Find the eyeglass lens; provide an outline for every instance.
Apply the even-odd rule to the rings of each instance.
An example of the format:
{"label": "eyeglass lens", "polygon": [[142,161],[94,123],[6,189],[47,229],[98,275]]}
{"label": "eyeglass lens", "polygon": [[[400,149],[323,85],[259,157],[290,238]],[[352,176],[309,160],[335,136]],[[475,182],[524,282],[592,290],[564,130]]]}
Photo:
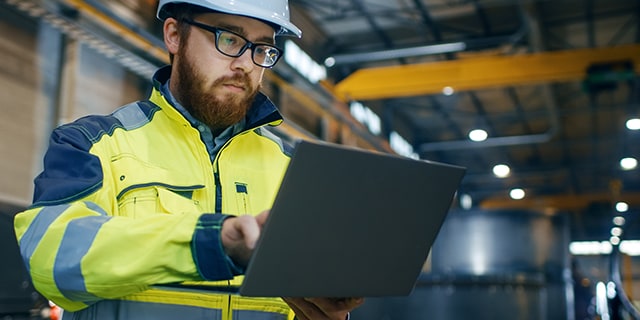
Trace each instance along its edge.
{"label": "eyeglass lens", "polygon": [[268,67],[273,66],[278,60],[280,53],[278,49],[272,46],[263,44],[256,44],[249,42],[241,36],[225,30],[217,29],[216,36],[217,34],[217,49],[226,55],[236,57],[242,55],[247,48],[252,47],[252,58],[255,63],[261,66]]}

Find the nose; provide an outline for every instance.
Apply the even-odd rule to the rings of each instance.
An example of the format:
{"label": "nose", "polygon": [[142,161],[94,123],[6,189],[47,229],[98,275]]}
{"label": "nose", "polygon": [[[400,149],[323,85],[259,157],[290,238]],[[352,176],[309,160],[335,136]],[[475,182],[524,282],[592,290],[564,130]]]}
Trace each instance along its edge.
{"label": "nose", "polygon": [[252,50],[248,47],[243,54],[241,56],[234,58],[231,64],[231,68],[235,70],[241,70],[246,73],[248,73],[252,71],[254,67],[256,67],[252,60]]}

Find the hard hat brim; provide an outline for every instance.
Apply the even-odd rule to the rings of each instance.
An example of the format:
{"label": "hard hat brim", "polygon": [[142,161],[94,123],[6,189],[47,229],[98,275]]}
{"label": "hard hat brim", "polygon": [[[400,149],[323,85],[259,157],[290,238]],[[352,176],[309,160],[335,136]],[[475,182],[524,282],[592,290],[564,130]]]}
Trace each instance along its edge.
{"label": "hard hat brim", "polygon": [[216,12],[242,16],[260,20],[276,27],[276,36],[293,36],[301,38],[302,32],[299,28],[289,21],[288,6],[284,12],[267,11],[254,5],[236,1],[230,2],[230,4],[225,6],[219,3],[222,1],[213,1],[209,0],[201,1],[191,0],[173,1],[160,1],[157,13],[157,19],[164,20],[170,16],[168,12],[162,8],[169,3],[179,4],[180,3],[194,5]]}

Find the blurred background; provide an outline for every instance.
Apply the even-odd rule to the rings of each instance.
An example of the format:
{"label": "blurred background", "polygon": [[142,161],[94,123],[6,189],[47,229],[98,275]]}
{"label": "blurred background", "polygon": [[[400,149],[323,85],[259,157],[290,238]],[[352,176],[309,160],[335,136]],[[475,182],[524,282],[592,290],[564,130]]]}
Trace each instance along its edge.
{"label": "blurred background", "polygon": [[[371,298],[353,314],[356,319],[638,319],[640,292],[640,178],[637,166],[640,149],[640,0],[290,0],[292,21],[303,30],[303,39],[278,39],[278,45],[285,49],[285,58],[266,74],[262,90],[276,102],[287,121],[276,132],[286,140],[316,139],[420,159],[444,162],[467,167],[467,172],[414,291],[409,297]],[[18,253],[12,226],[13,216],[31,203],[33,177],[40,171],[49,133],[57,126],[88,114],[106,114],[129,102],[145,98],[150,90],[150,77],[157,68],[169,62],[161,38],[161,23],[155,19],[157,0],[0,0],[0,183],[0,314],[1,319],[48,318],[48,302],[34,291]]]}

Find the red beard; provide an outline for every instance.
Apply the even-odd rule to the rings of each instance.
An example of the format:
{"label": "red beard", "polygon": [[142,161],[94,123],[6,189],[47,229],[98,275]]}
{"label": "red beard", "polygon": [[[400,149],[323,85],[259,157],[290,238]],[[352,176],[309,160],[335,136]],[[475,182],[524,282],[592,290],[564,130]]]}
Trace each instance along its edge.
{"label": "red beard", "polygon": [[[212,86],[208,90],[202,87],[205,78],[199,72],[199,71],[187,57],[185,48],[181,47],[178,52],[180,56],[180,62],[177,66],[177,79],[176,96],[184,108],[195,118],[209,126],[212,131],[219,132],[230,126],[234,125],[244,119],[259,89],[252,87],[251,80],[246,73],[237,73],[232,76],[226,76],[216,79]],[[239,84],[246,89],[244,93],[238,94],[214,95],[215,89],[222,89],[224,83],[232,83]]]}

